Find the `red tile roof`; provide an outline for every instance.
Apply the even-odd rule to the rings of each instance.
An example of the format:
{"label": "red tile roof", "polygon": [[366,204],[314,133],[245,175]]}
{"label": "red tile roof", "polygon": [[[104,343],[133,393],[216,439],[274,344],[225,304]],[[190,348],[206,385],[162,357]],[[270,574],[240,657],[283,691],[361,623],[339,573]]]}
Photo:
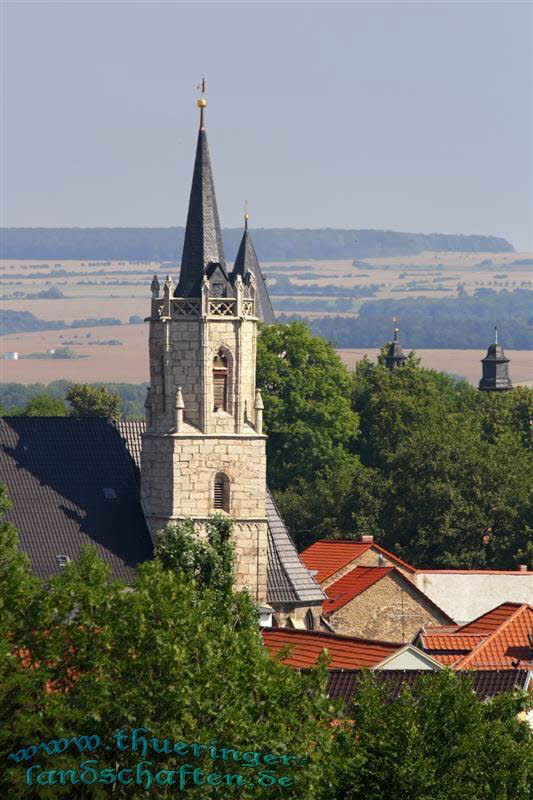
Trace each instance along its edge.
{"label": "red tile roof", "polygon": [[518,608],[496,629],[491,633],[458,662],[458,669],[477,669],[512,668],[533,661],[533,607],[525,604]]}
{"label": "red tile roof", "polygon": [[376,550],[411,572],[415,573],[415,568],[405,562],[375,543],[346,540],[330,540],[324,539],[316,542],[300,554],[300,558],[308,569],[317,571],[315,578],[320,584],[370,549]]}
{"label": "red tile roof", "polygon": [[395,568],[389,567],[357,566],[325,589],[328,599],[324,601],[323,606],[324,612],[334,612],[345,605],[391,572]]}
{"label": "red tile roof", "polygon": [[262,629],[263,642],[273,656],[283,647],[289,645],[292,650],[291,655],[282,662],[288,665],[299,668],[312,667],[323,650],[327,650],[331,659],[329,664],[329,668],[357,668],[374,666],[404,645],[400,643],[395,643],[363,639],[316,631],[305,631],[283,628]]}
{"label": "red tile roof", "polygon": [[442,628],[431,628],[421,633],[420,639],[423,649],[442,663],[451,664],[458,670],[479,670],[523,668],[525,664],[533,662],[533,608],[529,604],[508,603],[502,604],[454,631],[444,633]]}
{"label": "red tile roof", "polygon": [[472,621],[461,626],[457,631],[464,633],[483,633],[486,635],[494,631],[521,607],[521,603],[505,602],[495,608],[481,615]]}

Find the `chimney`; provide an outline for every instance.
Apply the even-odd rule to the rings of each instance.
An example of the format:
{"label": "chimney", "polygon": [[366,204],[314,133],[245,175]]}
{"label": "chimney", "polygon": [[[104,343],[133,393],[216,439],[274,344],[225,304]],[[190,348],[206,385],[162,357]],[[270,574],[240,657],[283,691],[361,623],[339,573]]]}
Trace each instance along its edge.
{"label": "chimney", "polygon": [[527,564],[518,564],[517,566],[517,570],[521,572],[527,572],[528,570]]}
{"label": "chimney", "polygon": [[359,540],[363,543],[373,544],[374,539],[373,535],[361,535]]}

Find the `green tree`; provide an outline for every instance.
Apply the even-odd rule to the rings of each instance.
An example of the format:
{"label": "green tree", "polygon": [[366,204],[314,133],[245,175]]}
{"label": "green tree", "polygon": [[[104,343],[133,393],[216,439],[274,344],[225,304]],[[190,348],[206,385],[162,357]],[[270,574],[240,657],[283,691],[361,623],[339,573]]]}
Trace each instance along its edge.
{"label": "green tree", "polygon": [[[0,698],[3,724],[0,728],[0,757],[5,768],[0,775],[1,795],[16,800],[23,798],[72,797],[72,786],[29,786],[23,781],[27,762],[15,763],[6,757],[27,744],[83,734],[96,734],[115,751],[110,753],[102,746],[88,756],[75,750],[52,755],[42,751],[31,763],[40,763],[43,770],[77,769],[85,757],[98,758],[98,767],[135,768],[143,754],[129,750],[118,753],[113,736],[118,729],[146,728],[161,740],[209,743],[246,752],[293,754],[311,759],[309,765],[272,766],[278,776],[294,777],[294,787],[273,786],[268,793],[274,798],[316,798],[320,783],[333,772],[329,763],[336,731],[331,724],[333,708],[325,696],[325,673],[323,668],[302,675],[269,656],[260,639],[257,611],[246,592],[221,591],[218,578],[209,585],[200,585],[203,557],[193,553],[192,570],[183,567],[170,545],[187,542],[187,529],[182,527],[161,544],[161,557],[142,565],[131,588],[109,578],[107,568],[90,548],[29,599],[34,610],[31,621],[5,633],[0,645]],[[154,763],[154,772],[188,762],[209,772],[242,774],[248,783],[260,769],[232,760],[211,760],[204,752],[197,758],[180,758],[173,752],[149,753],[146,758]],[[216,549],[226,541],[228,521],[212,520],[211,546]],[[107,785],[76,786],[76,797],[109,797]],[[242,784],[234,795],[243,798],[265,797],[265,788]],[[221,790],[207,785],[190,788],[195,797],[220,797]],[[139,797],[142,789],[115,784],[114,797]],[[8,569],[0,573],[0,596],[12,589]],[[153,785],[149,797],[168,798],[168,787]]]}
{"label": "green tree", "polygon": [[334,793],[324,795],[324,800],[334,797],[346,800],[461,800],[466,797],[478,800],[530,800],[533,777],[533,736],[527,723],[517,719],[518,710],[532,703],[522,694],[502,696],[484,703],[479,702],[472,690],[470,681],[448,670],[439,675],[420,676],[413,689],[405,688],[398,699],[391,703],[385,686],[379,686],[371,674],[362,682],[354,696],[353,730],[342,733],[344,756],[338,763],[338,780]]}
{"label": "green tree", "polygon": [[74,384],[68,390],[65,398],[71,406],[70,416],[98,416],[117,419],[120,418],[120,397],[118,393],[109,392],[103,385],[98,387],[91,386],[87,384]]}
{"label": "green tree", "polygon": [[159,533],[155,553],[165,568],[171,569],[178,575],[194,580],[199,590],[210,589],[221,592],[226,595],[230,592],[233,584],[234,546],[231,540],[232,520],[224,515],[212,515],[206,523],[206,538],[200,538],[195,530],[194,520],[187,519],[177,523],[170,523]]}
{"label": "green tree", "polygon": [[289,325],[273,325],[263,328],[258,340],[257,361],[257,382],[262,391],[265,408],[264,418],[267,441],[267,465],[269,486],[274,490],[281,511],[300,543],[321,535],[328,529],[338,529],[337,512],[340,492],[345,492],[351,484],[358,466],[358,459],[353,452],[358,429],[358,417],[351,407],[352,377],[328,342],[311,334],[306,324],[296,323]]}
{"label": "green tree", "polygon": [[50,417],[67,416],[67,408],[65,404],[62,400],[57,399],[45,394],[34,395],[27,403],[22,413],[23,416],[42,416]]}

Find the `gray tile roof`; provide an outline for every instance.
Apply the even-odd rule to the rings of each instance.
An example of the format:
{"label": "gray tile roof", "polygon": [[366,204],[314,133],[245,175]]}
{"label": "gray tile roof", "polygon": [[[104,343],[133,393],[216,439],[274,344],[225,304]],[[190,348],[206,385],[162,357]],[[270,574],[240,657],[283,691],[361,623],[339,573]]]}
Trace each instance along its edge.
{"label": "gray tile roof", "polygon": [[218,263],[225,268],[222,238],[207,138],[205,130],[199,129],[196,153],[185,233],[179,282],[174,295],[181,297],[199,297],[201,284],[204,272],[210,263]]}
{"label": "gray tile roof", "polygon": [[266,507],[268,522],[269,546],[273,553],[272,563],[269,558],[267,575],[268,581],[268,600],[273,603],[294,602],[314,604],[323,602],[325,595],[323,591],[300,560],[295,546],[281,517],[269,490],[267,488]]}
{"label": "gray tile roof", "polygon": [[260,268],[250,234],[246,228],[243,235],[233,269],[231,278],[233,279],[239,274],[243,279],[247,272],[253,273],[256,283],[256,292],[255,296],[256,310],[256,315],[262,321],[267,324],[271,324],[275,323],[275,316],[270,298],[266,287],[265,280]]}
{"label": "gray tile roof", "polygon": [[59,570],[59,555],[75,559],[85,544],[92,544],[111,569],[114,576],[131,582],[137,564],[152,557],[152,546],[140,505],[135,466],[115,426],[102,418],[71,418],[7,417],[0,420],[0,479],[6,483],[14,507],[6,516],[19,530],[22,549],[29,554],[35,573],[42,579],[46,579]]}
{"label": "gray tile roof", "polygon": [[[295,546],[291,538],[269,491],[267,489],[266,507],[268,524],[267,601],[272,604],[295,603],[322,603],[326,595],[300,560]],[[120,421],[115,423],[139,469],[140,469],[141,437],[145,424],[141,421]]]}
{"label": "gray tile roof", "polygon": [[[58,417],[7,417],[0,420],[0,479],[6,482],[14,506],[7,516],[19,530],[22,549],[29,554],[35,573],[44,580],[59,570],[59,555],[76,558],[85,544],[92,544],[117,577],[131,582],[136,564],[153,557],[152,545],[139,502],[141,435],[144,430],[144,421],[114,422],[95,417],[80,418]],[[324,598],[323,592],[300,561],[294,545],[269,493],[267,497],[268,531],[268,602],[275,604],[290,603],[321,603]]]}
{"label": "gray tile roof", "polygon": [[[457,672],[459,676],[472,679],[473,689],[479,700],[485,700],[505,692],[516,690],[526,690],[531,680],[531,671],[526,669],[515,670],[486,670]],[[373,674],[378,684],[385,686],[391,700],[397,699],[405,686],[415,687],[418,680],[423,676],[438,676],[442,673],[425,670],[384,670],[376,670]],[[334,700],[343,699],[349,710],[352,697],[364,673],[360,670],[350,670],[337,669],[329,671],[327,692],[329,697]]]}

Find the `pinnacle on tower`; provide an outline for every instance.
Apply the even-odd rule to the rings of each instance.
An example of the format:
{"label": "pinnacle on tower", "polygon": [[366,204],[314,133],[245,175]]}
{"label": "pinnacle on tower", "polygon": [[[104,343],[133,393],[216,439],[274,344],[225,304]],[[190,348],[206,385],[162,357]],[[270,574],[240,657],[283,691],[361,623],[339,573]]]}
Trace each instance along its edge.
{"label": "pinnacle on tower", "polygon": [[502,346],[498,341],[498,329],[496,325],[494,328],[494,342],[488,347],[487,354],[481,361],[482,365],[482,377],[479,383],[479,390],[484,391],[507,391],[513,388],[508,372],[510,360],[506,357]]}
{"label": "pinnacle on tower", "polygon": [[227,282],[221,230],[216,200],[212,170],[204,121],[204,111],[208,103],[204,97],[205,81],[201,82],[201,95],[197,102],[200,112],[200,121],[187,220],[186,224],[180,276],[175,296],[184,297],[199,297],[201,285],[204,274],[210,275],[219,266],[222,281]]}
{"label": "pinnacle on tower", "polygon": [[266,286],[264,277],[261,271],[248,227],[249,214],[246,206],[244,218],[244,231],[236,258],[231,276],[232,282],[239,274],[245,283],[249,274],[254,276],[256,287],[255,299],[256,305],[256,316],[263,322],[267,324],[273,324],[276,322],[272,304]]}

